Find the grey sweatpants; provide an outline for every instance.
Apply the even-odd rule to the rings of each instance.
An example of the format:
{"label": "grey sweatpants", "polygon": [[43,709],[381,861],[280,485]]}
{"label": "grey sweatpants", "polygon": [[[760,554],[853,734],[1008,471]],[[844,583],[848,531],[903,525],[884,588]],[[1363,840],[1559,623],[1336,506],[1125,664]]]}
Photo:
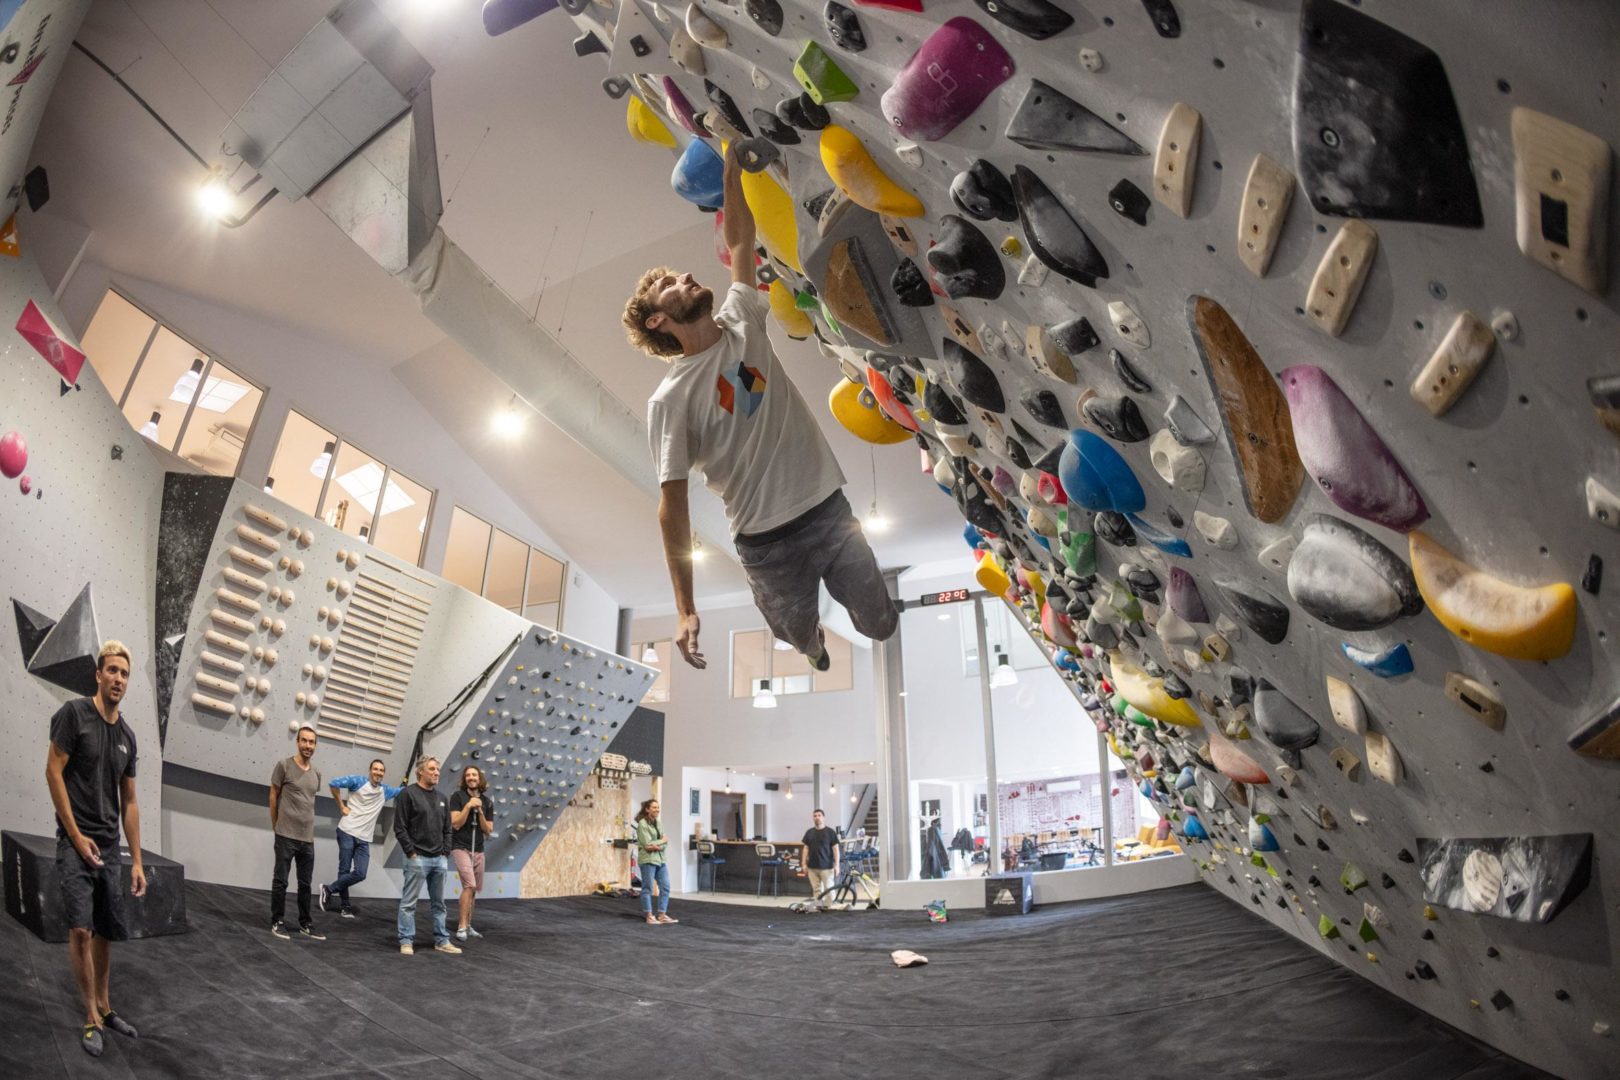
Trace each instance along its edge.
{"label": "grey sweatpants", "polygon": [[736,538],[736,550],[758,607],[774,635],[809,657],[821,651],[819,615],[819,584],[824,581],[832,598],[846,608],[857,631],[877,641],[891,637],[898,625],[898,614],[872,552],[846,498],[840,492],[812,512],[795,533],[763,544],[751,543],[747,537]]}

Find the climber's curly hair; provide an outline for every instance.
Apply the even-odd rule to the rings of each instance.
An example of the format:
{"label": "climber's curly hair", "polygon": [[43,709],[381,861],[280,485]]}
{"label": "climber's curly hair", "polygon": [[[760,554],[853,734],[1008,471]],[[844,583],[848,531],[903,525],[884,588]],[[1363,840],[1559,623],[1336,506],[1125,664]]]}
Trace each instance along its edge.
{"label": "climber's curly hair", "polygon": [[666,359],[682,355],[683,349],[678,339],[666,331],[646,328],[645,321],[660,310],[655,306],[659,283],[674,272],[668,267],[660,266],[651,269],[642,275],[625,306],[622,319],[630,343],[650,356]]}

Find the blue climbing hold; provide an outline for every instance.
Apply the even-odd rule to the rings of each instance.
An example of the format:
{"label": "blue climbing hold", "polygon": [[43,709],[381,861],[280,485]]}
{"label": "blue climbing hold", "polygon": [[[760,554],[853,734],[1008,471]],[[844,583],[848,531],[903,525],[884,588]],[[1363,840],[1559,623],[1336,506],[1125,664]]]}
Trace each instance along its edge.
{"label": "blue climbing hold", "polygon": [[[983,536],[975,526],[970,523],[965,525],[962,535],[964,540],[971,549],[977,550],[984,542]],[[941,485],[942,490],[949,494],[950,488]]]}
{"label": "blue climbing hold", "polygon": [[1063,447],[1059,463],[1059,480],[1069,500],[1090,511],[1112,511],[1128,514],[1145,508],[1145,495],[1139,482],[1123,457],[1103,438],[1085,430],[1071,431],[1069,442]]}
{"label": "blue climbing hold", "polygon": [[724,188],[723,184],[724,164],[719,154],[705,140],[693,138],[679,157],[671,176],[672,188],[680,197],[701,207],[711,208],[722,206],[724,201]]}
{"label": "blue climbing hold", "polygon": [[1165,553],[1185,558],[1192,558],[1190,546],[1186,540],[1149,523],[1133,513],[1126,513],[1126,518],[1136,530],[1138,537],[1146,541]]}
{"label": "blue climbing hold", "polygon": [[1140,792],[1145,799],[1153,800],[1155,796],[1155,792],[1150,781],[1144,780],[1141,785]]}
{"label": "blue climbing hold", "polygon": [[1407,645],[1403,641],[1381,651],[1362,649],[1343,641],[1340,648],[1348,659],[1381,678],[1390,678],[1411,673],[1414,669],[1414,663]]}
{"label": "blue climbing hold", "polygon": [[1264,824],[1256,820],[1251,819],[1248,828],[1249,847],[1256,852],[1273,852],[1279,850],[1279,844],[1270,829]]}
{"label": "blue climbing hold", "polygon": [[1197,816],[1189,814],[1186,819],[1183,826],[1183,833],[1188,839],[1209,841],[1209,834]]}
{"label": "blue climbing hold", "polygon": [[1197,780],[1195,772],[1191,765],[1183,767],[1174,785],[1179,792],[1193,788],[1196,784]]}
{"label": "blue climbing hold", "polygon": [[1077,672],[1081,669],[1075,655],[1066,649],[1059,648],[1054,652],[1054,663],[1060,670],[1070,672]]}

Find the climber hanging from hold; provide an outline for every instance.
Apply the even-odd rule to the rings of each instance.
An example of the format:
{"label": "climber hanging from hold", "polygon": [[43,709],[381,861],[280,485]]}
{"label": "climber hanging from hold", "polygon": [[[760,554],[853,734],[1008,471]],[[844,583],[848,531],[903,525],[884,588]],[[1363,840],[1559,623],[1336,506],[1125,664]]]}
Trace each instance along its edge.
{"label": "climber hanging from hold", "polygon": [[623,320],[631,344],[671,365],[647,407],[650,444],[661,487],[659,520],[679,617],[676,644],[693,667],[707,666],[698,642],[700,623],[693,596],[692,539],[688,502],[688,471],[700,468],[708,487],[723,499],[738,555],[758,606],[775,636],[803,653],[817,670],[826,670],[829,662],[819,621],[819,583],[848,610],[856,630],[879,641],[892,636],[899,617],[872,552],[842,492],[844,476],[821,430],[779,361],[765,332],[769,301],[755,286],[755,221],[743,195],[738,161],[728,148],[724,165],[724,242],[730,253],[732,283],[717,309],[713,293],[688,274],[658,266],[642,276],[624,309]]}

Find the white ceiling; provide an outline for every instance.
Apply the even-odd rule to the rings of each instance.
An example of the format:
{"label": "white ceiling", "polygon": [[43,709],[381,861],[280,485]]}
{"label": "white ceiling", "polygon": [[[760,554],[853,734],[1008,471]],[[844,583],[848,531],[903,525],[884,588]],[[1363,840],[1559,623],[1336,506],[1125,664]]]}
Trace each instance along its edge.
{"label": "white ceiling", "polygon": [[[275,199],[248,224],[234,231],[203,222],[190,199],[203,171],[105,73],[76,53],[65,67],[42,125],[33,159],[51,169],[52,213],[93,230],[85,259],[289,326],[393,366],[396,374],[481,465],[621,604],[653,611],[670,600],[652,500],[538,416],[518,440],[492,439],[488,418],[510,395],[498,379],[424,318],[404,286],[392,280],[309,203]],[[669,190],[669,152],[633,142],[624,131],[624,104],[601,93],[601,58],[575,59],[570,43],[577,30],[558,12],[496,39],[484,35],[475,0],[378,0],[433,66],[435,128],[446,207],[441,224],[449,235],[619,397],[639,413],[663,370],[626,343],[618,320],[625,296],[641,271],[660,262],[689,268],[719,285],[724,273],[713,256],[712,223]],[[119,73],[206,158],[214,159],[225,123],[274,65],[333,5],[329,0],[97,0],[78,38]],[[777,337],[780,357],[827,431],[847,475],[849,500],[863,515],[872,500],[872,462],[876,458],[880,510],[897,525],[872,541],[886,567],[964,557],[955,507],[919,471],[911,443],[873,449],[844,433],[821,404],[837,369],[813,347]],[[700,600],[744,593],[740,571],[728,561],[711,560],[697,578]]]}

